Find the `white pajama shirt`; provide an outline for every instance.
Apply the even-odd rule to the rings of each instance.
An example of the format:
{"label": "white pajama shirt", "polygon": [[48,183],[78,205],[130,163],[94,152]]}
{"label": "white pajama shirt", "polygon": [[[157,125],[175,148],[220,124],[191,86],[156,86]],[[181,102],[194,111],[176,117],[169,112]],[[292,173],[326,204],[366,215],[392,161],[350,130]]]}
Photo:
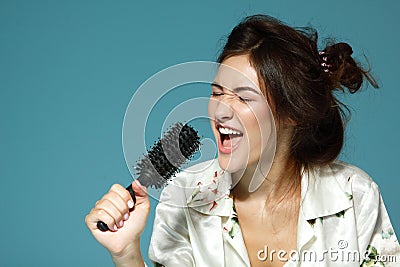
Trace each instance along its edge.
{"label": "white pajama shirt", "polygon": [[[264,247],[258,253],[259,260],[270,260],[271,256],[286,263],[284,267],[299,266],[400,266],[400,248],[377,185],[366,173],[356,167],[339,161],[337,161],[327,166],[315,169],[308,174],[303,174],[301,181],[301,202],[298,223],[297,250],[280,254],[273,254]],[[230,174],[220,169],[217,160],[212,160],[194,166],[178,174],[163,191],[157,209],[148,257],[157,265],[170,267],[181,266],[216,267],[248,267],[250,263],[245,245],[230,194],[231,180]]]}

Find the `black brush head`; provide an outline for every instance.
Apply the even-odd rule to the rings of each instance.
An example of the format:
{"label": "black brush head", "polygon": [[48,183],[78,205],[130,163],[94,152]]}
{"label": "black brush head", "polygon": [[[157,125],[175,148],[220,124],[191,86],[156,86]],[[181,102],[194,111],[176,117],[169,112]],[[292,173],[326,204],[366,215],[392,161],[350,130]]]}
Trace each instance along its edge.
{"label": "black brush head", "polygon": [[148,152],[137,164],[136,170],[137,170],[138,179],[143,186],[149,187],[160,188],[172,177],[179,171],[183,164],[187,162],[200,147],[200,138],[197,131],[187,124],[183,125],[182,123],[178,122],[169,129],[151,148]]}

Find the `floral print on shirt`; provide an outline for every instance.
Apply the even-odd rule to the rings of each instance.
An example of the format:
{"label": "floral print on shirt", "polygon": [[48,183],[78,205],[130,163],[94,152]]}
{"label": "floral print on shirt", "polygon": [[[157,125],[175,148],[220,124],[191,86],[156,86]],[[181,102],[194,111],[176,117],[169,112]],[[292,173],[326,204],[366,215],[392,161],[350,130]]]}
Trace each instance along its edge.
{"label": "floral print on shirt", "polygon": [[233,199],[232,200],[232,210],[227,222],[224,226],[223,229],[224,232],[227,232],[229,236],[233,239],[235,235],[240,229],[238,218],[232,194],[230,192],[229,198]]}
{"label": "floral print on shirt", "polygon": [[389,228],[381,230],[380,236],[378,232],[378,237],[373,244],[369,244],[367,247],[367,250],[365,254],[365,257],[361,265],[361,267],[381,266],[384,267],[388,264],[391,263],[391,264],[398,263],[400,259],[398,256],[399,254],[399,250],[398,241],[395,236],[393,228],[389,227]]}

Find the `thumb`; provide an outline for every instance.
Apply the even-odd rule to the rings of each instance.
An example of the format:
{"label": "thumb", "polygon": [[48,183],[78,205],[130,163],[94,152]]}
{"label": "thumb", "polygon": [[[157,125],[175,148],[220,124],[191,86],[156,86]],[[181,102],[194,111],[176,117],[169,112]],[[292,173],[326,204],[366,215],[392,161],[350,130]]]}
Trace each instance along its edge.
{"label": "thumb", "polygon": [[139,181],[140,180],[134,180],[132,183],[132,189],[134,190],[136,198],[146,198],[148,195],[147,189],[146,187],[141,185]]}

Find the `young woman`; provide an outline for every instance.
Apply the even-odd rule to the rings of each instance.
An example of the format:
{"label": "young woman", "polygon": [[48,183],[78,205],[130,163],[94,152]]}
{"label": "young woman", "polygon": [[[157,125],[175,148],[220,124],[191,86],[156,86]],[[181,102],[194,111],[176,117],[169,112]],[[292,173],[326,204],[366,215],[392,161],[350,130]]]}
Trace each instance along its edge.
{"label": "young woman", "polygon": [[[167,266],[384,266],[394,266],[400,259],[400,249],[377,186],[361,169],[336,160],[343,144],[345,111],[346,107],[335,98],[334,90],[356,92],[366,79],[374,88],[377,82],[351,57],[352,49],[347,43],[334,43],[326,46],[322,51],[318,50],[316,32],[308,28],[294,29],[271,17],[257,14],[245,19],[233,29],[218,60],[221,66],[212,86],[209,108],[210,123],[218,144],[218,160],[196,165],[191,173],[182,172],[164,190],[157,209],[149,255],[156,265]],[[110,252],[116,266],[145,266],[140,251],[140,236],[144,229],[150,206],[145,188],[135,181],[132,185],[136,195],[135,210],[128,212],[134,205],[128,192],[121,185],[113,185],[108,193],[98,202],[86,218],[87,225],[96,239]],[[270,139],[273,134],[271,123],[276,126],[276,142],[272,161]],[[100,220],[104,221],[112,231],[100,232],[95,225]],[[242,75],[232,75],[232,70]]]}

